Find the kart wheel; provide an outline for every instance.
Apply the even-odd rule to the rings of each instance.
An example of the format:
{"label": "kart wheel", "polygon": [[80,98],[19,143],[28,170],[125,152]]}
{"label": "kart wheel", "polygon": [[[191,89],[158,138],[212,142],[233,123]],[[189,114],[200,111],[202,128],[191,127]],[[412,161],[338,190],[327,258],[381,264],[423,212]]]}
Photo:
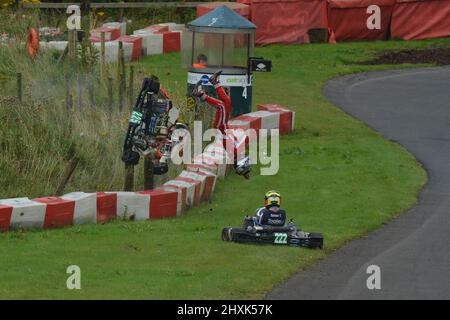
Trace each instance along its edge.
{"label": "kart wheel", "polygon": [[230,236],[230,228],[224,228],[222,231],[222,240],[225,241],[231,241]]}

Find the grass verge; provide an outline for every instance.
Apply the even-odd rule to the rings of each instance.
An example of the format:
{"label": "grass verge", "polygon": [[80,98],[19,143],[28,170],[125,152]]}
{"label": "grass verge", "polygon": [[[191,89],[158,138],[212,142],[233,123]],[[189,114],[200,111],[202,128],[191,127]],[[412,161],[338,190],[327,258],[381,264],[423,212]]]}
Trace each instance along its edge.
{"label": "grass verge", "polygon": [[[260,298],[268,290],[300,269],[305,268],[351,239],[367,234],[415,203],[417,194],[426,180],[426,174],[414,158],[399,145],[386,141],[377,133],[330,104],[322,95],[323,81],[343,74],[384,69],[389,66],[366,66],[355,63],[371,58],[375,52],[390,49],[414,48],[440,44],[449,44],[449,39],[417,42],[382,42],[297,46],[274,46],[257,49],[257,54],[273,60],[274,67],[273,74],[256,74],[254,103],[277,103],[286,105],[297,112],[295,133],[281,138],[280,155],[280,172],[275,176],[254,175],[250,182],[233,175],[218,184],[214,200],[188,212],[179,219],[83,226],[40,232],[13,232],[0,235],[0,298],[61,298],[66,299],[89,298],[187,299]],[[221,227],[240,224],[242,217],[261,205],[264,192],[269,189],[278,189],[283,195],[283,206],[304,230],[323,232],[325,236],[325,251],[283,247],[242,245],[225,243],[220,240]],[[185,85],[185,72],[179,68],[179,54],[147,58],[140,63],[150,72],[157,74],[167,83],[181,87]],[[66,267],[72,264],[80,265],[82,272],[82,290],[70,291],[66,289]]]}

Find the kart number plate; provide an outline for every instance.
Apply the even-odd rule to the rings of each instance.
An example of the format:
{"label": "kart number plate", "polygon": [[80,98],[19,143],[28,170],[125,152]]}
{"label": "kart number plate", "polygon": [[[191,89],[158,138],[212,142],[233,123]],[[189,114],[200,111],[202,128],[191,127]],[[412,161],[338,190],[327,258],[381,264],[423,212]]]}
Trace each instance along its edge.
{"label": "kart number plate", "polygon": [[287,244],[287,237],[288,237],[286,233],[275,233],[274,236],[274,243],[277,244]]}
{"label": "kart number plate", "polygon": [[143,115],[142,113],[135,111],[133,111],[130,119],[130,123],[134,124],[138,124],[142,121]]}

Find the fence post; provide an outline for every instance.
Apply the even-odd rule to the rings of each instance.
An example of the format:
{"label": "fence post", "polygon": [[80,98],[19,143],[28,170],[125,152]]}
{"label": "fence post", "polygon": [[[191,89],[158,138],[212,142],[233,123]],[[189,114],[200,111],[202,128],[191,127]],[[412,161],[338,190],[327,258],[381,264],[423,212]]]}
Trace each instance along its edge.
{"label": "fence post", "polygon": [[69,75],[67,74],[65,74],[65,99],[66,109],[67,111],[70,110],[70,92]]}
{"label": "fence post", "polygon": [[134,191],[134,166],[132,165],[125,165],[125,174],[124,191]]}
{"label": "fence post", "polygon": [[103,79],[105,71],[105,32],[101,32],[101,56],[100,73],[101,79]]}
{"label": "fence post", "polygon": [[129,79],[129,101],[128,105],[131,106],[133,105],[134,95],[134,66],[130,66]]}
{"label": "fence post", "polygon": [[90,108],[93,108],[94,106],[94,84],[93,75],[92,73],[88,75],[88,90],[89,104]]}
{"label": "fence post", "polygon": [[126,87],[125,72],[124,51],[123,46],[123,42],[119,40],[119,61],[118,65],[119,83],[119,110],[123,112],[125,101],[125,91]]}
{"label": "fence post", "polygon": [[80,159],[76,154],[69,162],[64,173],[61,181],[57,188],[56,192],[54,193],[58,196],[61,196],[63,193],[65,188],[73,174],[79,162]]}
{"label": "fence post", "polygon": [[22,96],[23,92],[22,85],[22,73],[17,73],[17,97],[20,103],[21,101],[22,103]]}
{"label": "fence post", "polygon": [[79,111],[82,111],[83,108],[82,103],[83,105],[82,98],[82,76],[79,74],[77,78],[77,87],[78,103]]}
{"label": "fence post", "polygon": [[108,101],[108,107],[111,114],[112,114],[113,108],[113,79],[112,77],[108,77],[107,81],[107,85]]}
{"label": "fence post", "polygon": [[154,188],[154,181],[153,166],[153,162],[151,159],[145,158],[144,161],[144,190],[149,190]]}

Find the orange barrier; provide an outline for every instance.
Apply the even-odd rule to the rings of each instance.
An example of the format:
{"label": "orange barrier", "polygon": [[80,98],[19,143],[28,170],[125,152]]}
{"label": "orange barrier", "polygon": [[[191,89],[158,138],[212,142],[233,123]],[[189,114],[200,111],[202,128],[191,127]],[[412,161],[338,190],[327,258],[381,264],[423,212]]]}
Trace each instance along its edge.
{"label": "orange barrier", "polygon": [[[388,39],[391,16],[395,2],[395,0],[328,0],[329,4],[328,9],[328,19],[329,29],[332,33],[331,37],[338,41],[373,40],[384,40]],[[367,13],[367,8],[372,5],[376,5],[380,7],[381,19],[381,29],[369,29],[367,25],[367,20],[372,15]]]}
{"label": "orange barrier", "polygon": [[37,30],[33,28],[30,28],[27,40],[27,50],[28,54],[32,59],[36,58],[37,55],[39,50],[39,38]]}
{"label": "orange barrier", "polygon": [[427,1],[421,0],[397,0],[393,10],[391,26],[391,37],[395,39],[413,40],[446,37],[450,36],[450,0],[431,0]]}
{"label": "orange barrier", "polygon": [[253,23],[257,25],[256,34],[256,45],[279,44],[308,43],[309,39],[307,33],[309,29],[318,28],[328,28],[327,17],[327,4],[326,0],[252,0],[251,5],[251,18]]}
{"label": "orange barrier", "polygon": [[209,3],[201,4],[197,6],[196,13],[197,13],[197,17],[199,17],[206,14],[215,9],[223,5],[225,5],[247,19],[251,18],[250,17],[250,8],[248,5],[236,2],[211,2]]}

